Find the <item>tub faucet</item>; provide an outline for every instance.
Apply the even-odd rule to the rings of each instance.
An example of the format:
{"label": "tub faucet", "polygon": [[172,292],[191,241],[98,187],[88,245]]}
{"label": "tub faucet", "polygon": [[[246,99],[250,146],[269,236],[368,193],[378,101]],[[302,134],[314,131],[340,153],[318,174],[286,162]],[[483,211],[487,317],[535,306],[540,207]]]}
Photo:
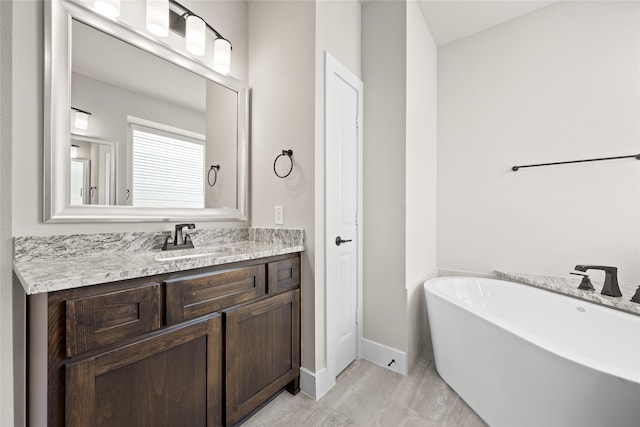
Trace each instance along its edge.
{"label": "tub faucet", "polygon": [[608,266],[588,265],[576,265],[575,270],[585,272],[588,270],[601,270],[605,272],[605,276],[604,285],[600,294],[609,296],[618,297],[622,296],[618,283],[617,276],[617,267]]}
{"label": "tub faucet", "polygon": [[177,224],[175,227],[174,237],[173,241],[173,245],[168,244],[170,236],[166,237],[164,245],[162,248],[163,251],[167,250],[182,249],[194,248],[193,242],[188,234],[184,233],[184,238],[182,233],[183,228],[194,229],[196,224]]}

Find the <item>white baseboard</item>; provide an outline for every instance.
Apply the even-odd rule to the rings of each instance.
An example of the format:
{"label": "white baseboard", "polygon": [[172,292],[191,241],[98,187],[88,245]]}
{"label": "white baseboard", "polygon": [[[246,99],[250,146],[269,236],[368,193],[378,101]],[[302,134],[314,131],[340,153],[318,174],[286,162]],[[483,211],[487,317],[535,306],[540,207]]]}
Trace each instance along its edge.
{"label": "white baseboard", "polygon": [[407,362],[407,354],[398,350],[363,338],[361,339],[362,351],[362,358],[370,361],[376,364],[405,375],[408,373]]}
{"label": "white baseboard", "polygon": [[304,368],[300,368],[300,388],[303,393],[315,400],[319,399],[335,385],[335,378],[332,378],[329,374],[328,369],[324,368],[314,373]]}

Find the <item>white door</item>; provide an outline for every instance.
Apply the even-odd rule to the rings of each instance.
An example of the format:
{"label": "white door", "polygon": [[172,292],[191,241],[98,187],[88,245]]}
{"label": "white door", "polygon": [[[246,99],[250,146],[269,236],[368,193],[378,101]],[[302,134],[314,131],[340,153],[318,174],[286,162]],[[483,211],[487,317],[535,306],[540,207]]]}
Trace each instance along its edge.
{"label": "white door", "polygon": [[358,156],[359,134],[358,124],[361,113],[361,106],[362,83],[328,54],[326,54],[326,82],[325,137],[326,141],[325,172],[326,255],[327,275],[327,340],[328,366],[331,373],[335,376],[343,370],[357,357],[358,345],[357,311],[358,303],[358,257],[360,246],[357,219],[358,212],[359,166]]}

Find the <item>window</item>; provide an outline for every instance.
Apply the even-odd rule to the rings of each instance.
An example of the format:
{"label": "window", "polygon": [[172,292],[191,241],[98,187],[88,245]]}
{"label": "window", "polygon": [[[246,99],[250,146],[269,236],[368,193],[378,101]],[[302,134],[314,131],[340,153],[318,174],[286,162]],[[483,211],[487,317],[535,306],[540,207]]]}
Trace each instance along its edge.
{"label": "window", "polygon": [[204,208],[204,141],[185,136],[131,123],[132,137],[132,202],[135,207],[187,208]]}

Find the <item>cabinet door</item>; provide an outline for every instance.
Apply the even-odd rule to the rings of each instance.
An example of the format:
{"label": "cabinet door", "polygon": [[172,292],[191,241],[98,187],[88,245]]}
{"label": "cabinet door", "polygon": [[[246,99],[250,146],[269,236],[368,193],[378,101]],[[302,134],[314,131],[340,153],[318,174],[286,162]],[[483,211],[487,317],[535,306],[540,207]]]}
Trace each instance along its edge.
{"label": "cabinet door", "polygon": [[230,426],[241,420],[283,387],[290,383],[297,384],[292,388],[297,389],[300,364],[300,291],[298,289],[224,311],[225,327],[226,425]]}
{"label": "cabinet door", "polygon": [[66,369],[66,425],[83,427],[90,426],[140,427],[199,426],[221,426],[221,367],[221,319],[218,314],[187,324],[150,335],[145,338],[76,362],[68,362]]}

